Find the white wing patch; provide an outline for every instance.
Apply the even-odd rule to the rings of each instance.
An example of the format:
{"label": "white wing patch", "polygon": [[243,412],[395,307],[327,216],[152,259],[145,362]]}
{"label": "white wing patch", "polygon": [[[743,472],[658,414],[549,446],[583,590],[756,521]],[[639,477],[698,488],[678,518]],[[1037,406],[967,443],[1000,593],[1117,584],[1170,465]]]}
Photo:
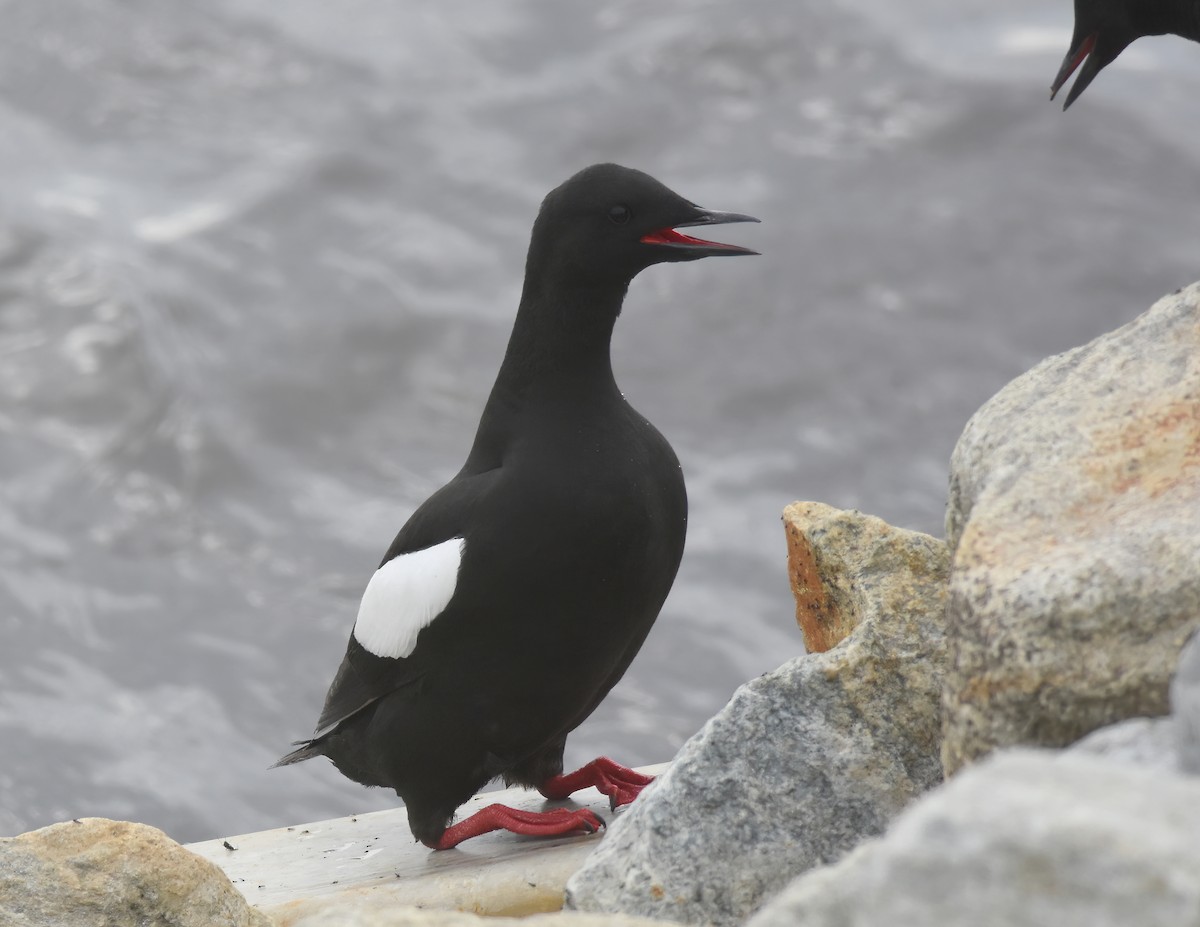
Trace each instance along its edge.
{"label": "white wing patch", "polygon": [[437,618],[453,596],[466,543],[464,538],[454,538],[425,549],[397,556],[379,568],[369,582],[362,598],[353,633],[360,645],[374,655],[387,658],[406,658],[415,650],[419,632]]}

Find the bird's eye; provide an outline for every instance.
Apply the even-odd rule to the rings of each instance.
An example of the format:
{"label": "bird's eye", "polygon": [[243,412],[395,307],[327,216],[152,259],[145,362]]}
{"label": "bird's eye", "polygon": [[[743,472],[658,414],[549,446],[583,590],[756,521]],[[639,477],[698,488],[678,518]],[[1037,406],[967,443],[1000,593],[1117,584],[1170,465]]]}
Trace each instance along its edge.
{"label": "bird's eye", "polygon": [[627,206],[621,205],[614,205],[608,212],[608,217],[614,224],[623,225],[627,223],[631,217],[631,213]]}

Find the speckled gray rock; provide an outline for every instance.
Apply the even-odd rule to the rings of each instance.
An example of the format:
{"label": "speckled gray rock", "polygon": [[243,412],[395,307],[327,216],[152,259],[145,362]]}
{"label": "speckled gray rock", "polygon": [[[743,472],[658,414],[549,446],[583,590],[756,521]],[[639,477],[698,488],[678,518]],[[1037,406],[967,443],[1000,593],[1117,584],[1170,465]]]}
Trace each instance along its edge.
{"label": "speckled gray rock", "polygon": [[1076,752],[1104,758],[1116,762],[1173,773],[1181,772],[1177,747],[1176,719],[1170,717],[1156,718],[1133,718],[1096,730],[1068,748],[1069,752]]}
{"label": "speckled gray rock", "polygon": [[1156,718],[1133,718],[1096,730],[1071,746],[1068,750],[1106,758],[1113,761],[1175,773],[1200,773],[1200,634],[1196,634],[1184,648],[1170,688],[1171,716]]}
{"label": "speckled gray rock", "polygon": [[1195,634],[1183,650],[1171,688],[1171,702],[1175,725],[1176,745],[1180,766],[1187,773],[1200,774],[1200,634]]}
{"label": "speckled gray rock", "polygon": [[[613,824],[601,844],[567,885],[568,907],[597,912],[621,912],[689,923],[737,924],[798,873],[840,857],[865,836],[878,834],[910,800],[939,781],[939,701],[945,661],[943,619],[948,556],[943,544],[856,513],[812,505],[808,514],[811,543],[838,543],[836,554],[823,560],[849,572],[840,588],[862,591],[853,607],[860,622],[851,635],[827,652],[803,656],[737,690],[729,704],[683,747],[670,768]],[[876,603],[897,600],[887,594],[887,579],[872,572],[872,564],[910,564],[891,580],[904,587],[908,609],[877,612]],[[879,557],[880,538],[884,535],[897,556]]]}
{"label": "speckled gray rock", "polygon": [[749,921],[748,927],[1013,927],[1200,927],[1200,779],[1160,773],[1076,753],[1057,754],[1020,750],[1006,752],[962,773],[903,813],[884,838],[864,845],[838,864],[800,877]]}
{"label": "speckled gray rock", "polygon": [[87,817],[79,821],[57,824],[11,838],[0,839],[0,923],[8,927],[194,927],[270,927],[271,921],[250,907],[216,865],[186,850],[157,829],[145,825]]}
{"label": "speckled gray rock", "polygon": [[954,555],[948,614],[951,660],[947,681],[943,760],[948,773],[1000,746],[1020,744],[1063,746],[1100,727],[1128,717],[1165,715],[1169,679],[1184,639],[1200,622],[1200,340],[1200,287],[1199,283],[1162,300],[1135,321],[1083,347],[1049,359],[1005,387],[970,420],[953,454],[947,532]]}

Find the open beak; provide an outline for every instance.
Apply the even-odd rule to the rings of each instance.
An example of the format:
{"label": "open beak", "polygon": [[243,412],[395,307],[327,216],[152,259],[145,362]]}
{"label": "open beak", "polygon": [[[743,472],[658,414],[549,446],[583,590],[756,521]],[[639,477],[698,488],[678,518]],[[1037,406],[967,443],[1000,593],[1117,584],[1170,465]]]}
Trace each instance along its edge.
{"label": "open beak", "polygon": [[697,208],[693,217],[689,219],[644,235],[641,239],[643,243],[670,248],[696,258],[723,255],[756,255],[758,252],[740,246],[709,241],[693,237],[680,233],[675,229],[742,222],[760,222],[757,218],[747,215],[728,212],[711,211]]}
{"label": "open beak", "polygon": [[1073,73],[1079,68],[1079,74],[1066,98],[1063,108],[1064,112],[1092,81],[1097,75],[1101,68],[1094,53],[1099,37],[1099,33],[1092,33],[1070,48],[1051,87],[1051,99],[1053,100],[1059,91]]}

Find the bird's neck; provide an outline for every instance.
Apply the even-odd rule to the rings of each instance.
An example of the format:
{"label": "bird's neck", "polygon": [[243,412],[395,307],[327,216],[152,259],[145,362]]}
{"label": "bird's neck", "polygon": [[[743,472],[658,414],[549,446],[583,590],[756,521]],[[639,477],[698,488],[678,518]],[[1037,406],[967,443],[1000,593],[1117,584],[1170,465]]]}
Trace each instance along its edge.
{"label": "bird's neck", "polygon": [[538,286],[527,282],[495,387],[515,397],[525,397],[543,390],[552,390],[557,393],[581,391],[585,393],[615,390],[610,357],[610,345],[613,328],[625,297],[627,283],[597,287],[576,285]]}
{"label": "bird's neck", "polygon": [[623,400],[613,374],[610,356],[611,336],[628,284],[609,287],[533,287],[527,282],[502,365],[484,410],[466,469],[484,471],[500,464],[508,444],[530,416],[572,417]]}

